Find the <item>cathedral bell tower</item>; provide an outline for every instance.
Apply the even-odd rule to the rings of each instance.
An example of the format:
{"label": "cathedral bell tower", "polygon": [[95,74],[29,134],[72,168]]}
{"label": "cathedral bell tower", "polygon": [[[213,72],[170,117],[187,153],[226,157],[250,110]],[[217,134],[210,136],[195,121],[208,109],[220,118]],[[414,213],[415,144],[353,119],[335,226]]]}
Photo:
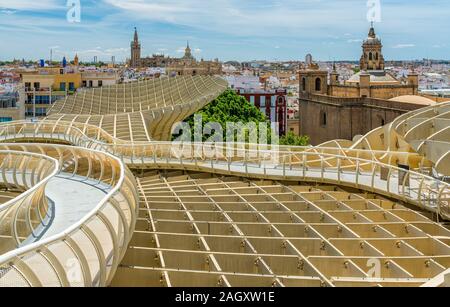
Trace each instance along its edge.
{"label": "cathedral bell tower", "polygon": [[131,67],[136,68],[140,66],[141,52],[141,45],[139,41],[138,36],[137,30],[135,27],[134,39],[131,43],[131,58],[130,63]]}
{"label": "cathedral bell tower", "polygon": [[194,59],[193,54],[192,56],[192,51],[189,44],[189,40],[187,43],[187,48],[186,46],[185,53],[183,59],[189,61],[193,61]]}
{"label": "cathedral bell tower", "polygon": [[374,27],[372,22],[372,25],[369,31],[368,38],[364,41],[362,46],[363,52],[360,62],[360,67],[361,71],[383,71],[385,68],[385,61],[382,52],[382,48],[383,46],[380,39],[376,35]]}

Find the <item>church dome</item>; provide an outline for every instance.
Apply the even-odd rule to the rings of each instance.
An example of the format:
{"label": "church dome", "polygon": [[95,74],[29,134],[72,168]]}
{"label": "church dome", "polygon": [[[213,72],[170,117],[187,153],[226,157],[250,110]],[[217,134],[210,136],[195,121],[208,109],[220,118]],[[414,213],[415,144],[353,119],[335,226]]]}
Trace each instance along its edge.
{"label": "church dome", "polygon": [[[366,73],[370,75],[370,82],[373,83],[378,83],[387,84],[385,83],[394,84],[399,84],[400,82],[394,77],[390,74],[384,71],[368,71],[364,73]],[[360,83],[360,79],[363,72],[358,72],[358,73],[354,75],[349,79],[345,82],[348,83]]]}
{"label": "church dome", "polygon": [[379,45],[381,44],[381,40],[379,38],[375,37],[374,38],[370,37],[366,39],[363,44],[367,46],[368,45]]}
{"label": "church dome", "polygon": [[390,101],[401,102],[407,103],[424,105],[429,106],[434,105],[437,103],[432,100],[428,98],[422,96],[414,95],[403,95],[405,96],[400,96],[390,99]]}

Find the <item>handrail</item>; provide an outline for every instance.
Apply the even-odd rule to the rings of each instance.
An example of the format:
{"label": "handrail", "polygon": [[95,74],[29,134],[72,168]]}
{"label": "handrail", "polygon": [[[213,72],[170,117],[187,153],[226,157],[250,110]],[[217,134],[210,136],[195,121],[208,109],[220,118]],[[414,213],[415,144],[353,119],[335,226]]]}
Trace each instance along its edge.
{"label": "handrail", "polygon": [[[297,180],[346,185],[381,194],[410,203],[450,220],[450,185],[427,175],[393,165],[402,159],[413,164],[422,159],[418,154],[406,152],[371,151],[336,147],[292,147],[235,143],[229,144],[211,144],[156,142],[116,142],[105,133],[105,139],[99,139],[103,132],[96,126],[71,125],[73,123],[43,121],[36,123],[25,122],[0,125],[0,139],[11,140],[25,138],[63,141],[80,147],[45,144],[0,144],[0,148],[31,150],[39,148],[44,154],[48,148],[48,155],[59,153],[59,162],[67,162],[63,156],[65,150],[72,152],[75,157],[78,153],[88,160],[88,164],[75,160],[73,174],[87,172],[86,177],[102,181],[106,163],[111,167],[111,180],[106,183],[113,187],[98,205],[82,219],[59,234],[17,249],[0,256],[0,284],[3,278],[27,285],[37,286],[54,284],[64,286],[74,285],[93,286],[103,286],[109,284],[120,261],[123,257],[135,226],[138,209],[138,198],[134,178],[126,166],[141,168],[156,168],[162,166],[191,170],[278,180]],[[92,157],[98,158],[101,166],[100,176],[95,177]],[[36,274],[36,263],[50,266],[53,270],[47,270],[45,274]],[[75,279],[70,273],[74,268],[66,263],[69,253],[76,264]],[[207,156],[208,151],[216,153],[213,157]],[[60,248],[68,249],[65,254],[59,252]],[[226,156],[228,150],[233,151],[233,156]],[[92,130],[96,137],[92,139]],[[41,259],[34,262],[29,259]]]}
{"label": "handrail", "polygon": [[[351,148],[342,148],[337,142],[335,147],[299,147],[245,144],[245,143],[218,144],[158,142],[134,142],[116,138],[101,128],[87,124],[73,122],[45,120],[40,122],[14,122],[0,125],[0,140],[43,140],[68,143],[80,147],[46,144],[0,144],[0,152],[24,155],[30,151],[37,151],[36,157],[46,157],[56,165],[61,175],[68,174],[73,176],[69,180],[92,180],[107,186],[106,195],[88,214],[62,232],[45,239],[22,246],[17,242],[16,248],[0,256],[0,284],[43,286],[53,285],[64,286],[104,286],[110,283],[121,260],[124,256],[134,230],[139,208],[139,201],[133,176],[126,165],[140,169],[164,168],[211,172],[220,174],[286,181],[310,181],[318,183],[348,186],[383,195],[412,204],[450,220],[450,185],[430,176],[397,166],[401,163],[411,166],[423,166],[424,158],[415,152],[395,152],[394,140],[401,131],[396,131],[411,114],[401,116],[391,124],[365,136]],[[383,145],[388,150],[365,150],[356,148],[366,144],[371,149],[370,138],[391,130]],[[51,177],[47,177],[18,197],[29,197],[40,188],[38,197],[45,199],[41,184],[56,174],[54,169]],[[17,203],[11,201],[0,207],[0,214]],[[15,230],[16,241],[22,240],[19,231]],[[33,206],[36,199],[30,199],[29,204]],[[48,172],[41,168],[39,172]],[[212,151],[215,155],[209,156]]]}
{"label": "handrail", "polygon": [[447,270],[441,273],[437,276],[430,280],[426,283],[421,286],[421,287],[425,288],[430,287],[436,288],[437,287],[450,287],[450,269],[447,269]]}
{"label": "handrail", "polygon": [[[434,178],[421,174],[396,167],[393,163],[402,162],[408,165],[411,164],[417,169],[423,160],[418,154],[412,153],[373,151],[369,151],[358,149],[327,148],[295,147],[284,147],[274,146],[276,154],[289,160],[288,164],[292,169],[296,164],[302,165],[301,161],[307,162],[303,168],[322,166],[322,172],[326,172],[326,168],[335,169],[337,160],[339,160],[339,169],[343,170],[358,166],[358,168],[363,168],[369,166],[387,169],[391,169],[391,171],[405,173],[411,176],[422,176],[421,179],[434,182],[438,185],[447,183],[441,182]],[[182,143],[160,142],[134,143],[134,142],[118,144],[116,143],[105,143],[92,139],[85,135],[82,131],[75,127],[68,128],[64,124],[59,122],[56,126],[66,127],[70,131],[74,130],[76,135],[75,139],[71,138],[66,132],[61,135],[52,135],[55,137],[61,137],[65,140],[84,147],[95,149],[99,149],[119,157],[132,167],[140,167],[156,163],[147,157],[155,157],[155,152],[160,151],[165,148],[164,152],[170,152]],[[231,149],[228,147],[233,146],[231,150],[240,152],[247,157],[259,157],[259,155],[273,155],[275,151],[262,149],[267,147],[271,149],[270,145],[260,145],[236,143],[221,145],[214,144],[214,151],[220,150],[225,151]],[[444,205],[445,210],[441,210],[441,205],[436,212],[446,219],[450,219],[450,210]],[[436,211],[432,206],[423,206],[421,198],[415,200],[409,199],[414,203],[428,210]],[[210,144],[204,144],[188,143],[192,148],[191,152],[194,152],[196,148],[203,148],[203,146],[210,146]],[[392,196],[406,201],[407,197],[403,195],[388,193]],[[432,191],[438,195],[442,195],[441,191]],[[40,125],[34,124],[41,128],[45,122]],[[403,156],[403,162],[398,158]],[[380,154],[380,159],[375,155]],[[162,158],[168,159],[169,155]],[[250,149],[256,146],[256,150]],[[367,155],[370,159],[364,159]],[[50,137],[44,133],[43,136]],[[245,161],[254,163],[256,161]],[[331,151],[336,153],[326,153]],[[421,189],[424,184],[420,184]],[[262,160],[257,161],[261,164]],[[341,162],[347,162],[347,164]]]}
{"label": "handrail", "polygon": [[[121,158],[129,165],[137,167],[144,166],[177,165],[186,166],[197,171],[200,167],[219,172],[232,173],[233,166],[240,165],[241,169],[234,168],[234,173],[244,173],[250,176],[249,168],[255,169],[254,175],[263,176],[269,179],[279,176],[283,179],[306,180],[310,177],[315,180],[331,181],[341,185],[347,181],[343,176],[346,171],[355,175],[346,182],[360,187],[364,186],[370,190],[376,190],[381,193],[400,200],[407,201],[429,211],[437,213],[446,219],[450,219],[450,210],[449,206],[450,194],[450,185],[430,176],[374,160],[327,153],[318,153],[305,151],[301,152],[280,152],[268,150],[257,150],[245,149],[241,151],[240,159],[227,157],[224,153],[213,158],[207,158],[203,149],[199,156],[195,154],[198,145],[187,144],[165,144],[153,143],[147,145],[147,150],[142,150],[142,148],[132,147],[132,154]],[[227,151],[227,146],[212,146],[212,152],[223,153]],[[364,172],[369,173],[371,180],[363,184],[362,180]],[[317,155],[323,163],[311,163],[311,157],[317,159]],[[334,159],[337,163],[328,165],[324,162],[328,159]],[[394,179],[399,180],[397,186],[399,190],[394,191]],[[321,175],[310,176],[315,171]],[[117,153],[125,151],[115,148]],[[422,194],[429,195],[428,199]],[[180,149],[181,145],[186,148]]]}
{"label": "handrail", "polygon": [[[5,270],[5,274],[0,274],[0,282],[9,273],[11,279],[19,273],[22,277],[19,281],[26,285],[36,286],[47,285],[54,283],[61,286],[77,285],[88,286],[104,286],[109,284],[120,261],[123,257],[135,226],[138,209],[138,197],[135,189],[134,178],[120,159],[110,154],[90,149],[76,148],[74,149],[86,151],[86,156],[94,155],[103,160],[101,164],[101,175],[105,170],[106,164],[109,162],[113,176],[118,178],[112,181],[114,185],[96,207],[91,210],[87,215],[61,233],[6,253],[0,256],[0,272]],[[40,265],[50,265],[53,269],[45,275],[36,276],[34,271],[36,264],[28,259],[43,256],[46,260]],[[76,262],[76,271],[75,278],[67,278],[74,265],[68,267],[64,261],[67,256],[58,252],[61,247],[68,248],[73,256],[72,261]],[[44,146],[48,148],[74,150],[70,147],[59,145],[31,145],[21,144],[20,147]],[[97,269],[93,269],[92,257],[98,261],[96,265]],[[90,242],[90,249],[86,249],[86,242]],[[8,144],[7,146],[17,146],[17,144]],[[88,241],[84,241],[79,238],[83,237]],[[55,272],[56,276],[52,276],[51,272]],[[119,169],[114,171],[114,166]]]}
{"label": "handrail", "polygon": [[[5,161],[4,159],[0,165],[2,176],[6,186],[18,188],[23,185],[24,192],[5,203],[0,205],[0,234],[5,237],[11,237],[11,242],[8,244],[3,243],[0,250],[5,253],[5,248],[17,248],[27,239],[32,236],[37,239],[38,235],[34,233],[40,225],[45,226],[49,213],[49,209],[47,199],[44,194],[46,185],[59,172],[59,162],[55,159],[41,154],[15,151],[6,151],[0,150],[0,156],[4,155],[9,158],[14,157],[13,167],[8,169],[12,171],[12,176],[11,181],[6,177]],[[28,175],[31,186],[26,183]],[[23,181],[19,184],[19,178]]]}
{"label": "handrail", "polygon": [[[168,141],[154,141],[150,142],[144,141],[128,141],[114,137],[103,129],[99,127],[89,124],[64,121],[53,121],[47,120],[35,122],[23,121],[16,121],[3,124],[0,124],[0,129],[14,126],[37,126],[35,132],[33,132],[35,138],[41,134],[45,136],[44,132],[38,132],[42,127],[49,125],[53,133],[49,133],[51,138],[53,135],[57,136],[54,132],[58,130],[58,127],[65,127],[65,132],[75,132],[76,136],[83,138],[83,141],[87,141],[101,145],[106,144],[111,144],[131,146],[143,146],[155,143],[162,144],[171,144],[174,142]],[[299,146],[278,145],[264,144],[254,144],[234,142],[234,146],[250,146],[269,147],[274,146],[281,151],[292,151],[313,150],[317,151],[334,150],[338,150],[348,152],[358,152],[370,154],[378,154],[382,155],[386,154],[386,151],[378,150],[366,150],[355,148],[325,147]],[[83,130],[90,129],[96,130],[95,135],[106,135],[112,141],[108,142],[104,142],[100,139],[90,137],[89,135],[82,131],[80,127],[84,127]],[[392,151],[392,153],[414,156],[419,156],[418,154],[410,152],[400,152]],[[200,145],[204,143],[191,142],[194,144]],[[12,136],[17,137],[18,134],[14,133]],[[82,141],[80,143],[76,145],[82,145]],[[2,135],[0,130],[0,139]],[[5,129],[7,134],[9,131]],[[25,133],[24,137],[28,137]],[[67,137],[65,140],[69,140]]]}

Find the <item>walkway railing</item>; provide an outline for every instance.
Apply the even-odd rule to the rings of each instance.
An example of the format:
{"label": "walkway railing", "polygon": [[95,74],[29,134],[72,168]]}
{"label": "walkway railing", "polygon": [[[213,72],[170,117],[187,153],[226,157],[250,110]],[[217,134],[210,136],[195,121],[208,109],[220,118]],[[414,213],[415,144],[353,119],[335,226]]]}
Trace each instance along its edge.
{"label": "walkway railing", "polygon": [[52,211],[45,196],[45,188],[50,179],[55,176],[59,169],[59,165],[57,160],[44,155],[32,153],[16,151],[6,151],[0,150],[0,187],[8,191],[13,195],[20,194],[7,202],[0,205],[0,254],[19,248],[26,240],[36,240],[41,234],[42,229],[48,224],[51,217]]}
{"label": "walkway railing", "polygon": [[[57,140],[83,147],[92,148],[103,150],[106,148],[108,152],[120,157],[125,157],[140,156],[142,151],[146,151],[149,148],[153,148],[155,144],[171,145],[173,142],[135,142],[127,141],[113,137],[107,132],[96,126],[72,122],[58,121],[49,121],[48,120],[35,123],[24,121],[18,121],[0,125],[0,141],[17,140]],[[286,152],[297,152],[306,151],[320,153],[329,153],[380,161],[390,164],[408,164],[418,166],[424,162],[422,157],[417,154],[409,152],[400,152],[394,151],[390,152],[371,150],[351,149],[336,147],[299,147],[272,145],[260,145],[237,143],[232,144],[237,150],[241,149],[274,150]],[[227,148],[229,148],[230,144],[224,144]],[[202,146],[202,144],[193,144],[196,146]],[[329,164],[333,162],[325,161]],[[320,162],[319,157],[317,162]]]}
{"label": "walkway railing", "polygon": [[307,151],[296,152],[255,149],[238,149],[234,146],[209,145],[162,143],[153,143],[145,146],[120,145],[103,145],[103,150],[117,154],[127,153],[121,157],[131,168],[179,168],[197,171],[202,170],[209,172],[267,179],[311,181],[349,186],[386,195],[420,207],[425,210],[436,213],[446,219],[450,219],[450,185],[432,177],[411,170],[407,167],[400,167],[378,161],[345,155],[338,152],[334,153],[327,152],[322,153]]}
{"label": "walkway railing", "polygon": [[0,286],[104,286],[109,284],[125,252],[135,227],[138,209],[138,197],[133,176],[120,159],[106,153],[88,149],[60,145],[40,144],[0,144],[0,149],[11,150],[37,151],[61,161],[61,170],[65,172],[58,174],[69,180],[75,180],[83,178],[98,182],[111,187],[106,195],[92,211],[76,223],[70,226],[62,233],[12,250],[0,256]]}
{"label": "walkway railing", "polygon": [[446,288],[450,287],[450,269],[448,269],[429,281],[423,285],[421,286],[424,287],[430,287],[434,288],[439,287],[446,287]]}
{"label": "walkway railing", "polygon": [[[240,166],[242,168],[234,173],[247,173],[247,169],[258,169],[257,175],[271,178],[281,171],[284,179],[318,180],[336,184],[345,184],[378,192],[416,205],[423,209],[436,213],[446,219],[450,219],[449,199],[450,193],[448,184],[426,175],[410,170],[425,166],[423,158],[417,154],[406,152],[367,151],[359,149],[296,147],[231,143],[223,144],[208,144],[160,142],[134,142],[130,143],[104,142],[88,136],[94,134],[103,135],[98,127],[88,126],[84,128],[85,132],[78,128],[63,122],[54,123],[44,122],[40,123],[26,123],[23,128],[19,122],[0,127],[0,139],[21,138],[29,139],[37,138],[62,140],[81,146],[109,153],[120,158],[131,168],[155,168],[162,164],[195,167],[209,163],[209,172],[223,172],[219,164],[226,165],[231,171],[231,166]],[[290,171],[294,176],[286,176]]]}
{"label": "walkway railing", "polygon": [[421,157],[415,154],[338,148],[280,147],[263,145],[170,143],[166,142],[138,143],[116,142],[111,136],[100,129],[92,126],[78,127],[64,123],[41,122],[37,123],[24,122],[0,125],[0,141],[17,140],[34,141],[39,140],[70,143],[82,147],[46,144],[0,144],[0,150],[10,151],[30,151],[46,155],[58,160],[61,171],[107,184],[112,187],[101,202],[84,218],[68,228],[64,233],[12,250],[0,256],[0,286],[12,285],[37,286],[103,286],[109,284],[125,252],[135,225],[138,208],[138,199],[134,177],[125,165],[139,169],[167,168],[200,171],[262,179],[308,181],[349,186],[381,194],[407,202],[450,220],[450,185],[431,177],[394,164],[420,165]]}
{"label": "walkway railing", "polygon": [[387,151],[396,151],[400,148],[405,151],[414,151],[429,160],[428,164],[441,174],[448,174],[450,171],[450,155],[448,141],[448,136],[450,127],[448,127],[448,118],[450,114],[450,102],[444,102],[410,112],[404,114],[398,117],[390,124],[371,131],[354,144],[352,148],[362,148],[360,147],[383,149]]}

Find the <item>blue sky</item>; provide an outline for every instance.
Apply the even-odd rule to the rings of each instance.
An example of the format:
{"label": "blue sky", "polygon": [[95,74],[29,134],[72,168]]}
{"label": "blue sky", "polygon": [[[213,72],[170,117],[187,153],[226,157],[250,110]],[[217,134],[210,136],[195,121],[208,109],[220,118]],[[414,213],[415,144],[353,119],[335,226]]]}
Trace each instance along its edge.
{"label": "blue sky", "polygon": [[[312,53],[317,60],[359,60],[361,40],[367,36],[369,25],[367,18],[367,0],[81,0],[81,23],[69,23],[66,17],[68,0],[0,0],[0,59],[24,58],[31,59],[48,58],[52,47],[55,60],[65,56],[72,58],[77,52],[82,60],[92,60],[95,55],[102,60],[109,60],[113,54],[119,61],[129,57],[129,49],[134,27],[138,28],[143,48],[143,54],[162,53],[179,57],[188,39],[197,58],[229,60],[251,60],[255,59],[282,60],[304,59],[306,53]],[[381,0],[381,21],[376,23],[376,29],[383,42],[385,59],[419,59],[424,58],[449,59],[450,49],[449,31],[450,25],[450,0]]]}

